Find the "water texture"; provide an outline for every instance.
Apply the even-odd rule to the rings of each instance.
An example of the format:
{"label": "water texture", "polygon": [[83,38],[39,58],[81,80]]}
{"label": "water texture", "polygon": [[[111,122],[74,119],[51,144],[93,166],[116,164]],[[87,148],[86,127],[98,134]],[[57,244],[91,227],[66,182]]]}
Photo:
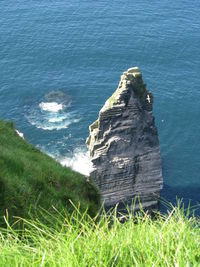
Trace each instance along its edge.
{"label": "water texture", "polygon": [[44,151],[57,158],[64,164],[70,165],[86,174],[85,140],[88,134],[88,125],[97,118],[99,110],[107,99],[117,87],[121,73],[129,67],[138,66],[141,70],[148,89],[152,90],[155,98],[154,113],[159,132],[163,163],[164,189],[161,196],[170,201],[174,201],[176,195],[183,197],[185,201],[192,199],[194,204],[200,200],[200,121],[199,117],[200,107],[200,1],[195,0],[159,1],[135,1],[131,0],[123,1],[119,0],[113,1],[100,0],[66,1],[34,0],[30,1],[18,0],[0,0],[0,118],[13,120],[18,130],[23,133],[26,139]]}

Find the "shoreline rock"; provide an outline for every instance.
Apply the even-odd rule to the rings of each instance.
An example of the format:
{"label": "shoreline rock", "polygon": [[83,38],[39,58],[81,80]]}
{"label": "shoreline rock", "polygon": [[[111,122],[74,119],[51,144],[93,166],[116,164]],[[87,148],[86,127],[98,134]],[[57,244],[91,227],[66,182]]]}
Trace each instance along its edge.
{"label": "shoreline rock", "polygon": [[127,70],[121,77],[118,88],[106,102],[100,111],[98,119],[89,126],[90,134],[86,141],[90,154],[90,158],[94,168],[90,175],[97,185],[101,194],[101,201],[104,202],[105,207],[112,207],[118,204],[120,208],[128,205],[130,209],[134,198],[140,199],[135,204],[135,209],[138,210],[140,203],[144,209],[150,209],[157,207],[161,189],[163,184],[161,156],[157,130],[152,112],[153,100],[153,94],[147,90],[142,78],[142,74],[138,68],[134,67]]}

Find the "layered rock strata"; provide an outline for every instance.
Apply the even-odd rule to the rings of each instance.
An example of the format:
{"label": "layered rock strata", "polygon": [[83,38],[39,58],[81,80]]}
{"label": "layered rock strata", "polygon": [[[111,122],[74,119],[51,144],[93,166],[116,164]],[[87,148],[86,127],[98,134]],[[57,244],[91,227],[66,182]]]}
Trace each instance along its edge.
{"label": "layered rock strata", "polygon": [[102,200],[104,203],[105,207],[111,207],[117,204],[123,206],[128,204],[130,206],[136,196],[139,200],[134,207],[138,209],[140,203],[146,209],[157,207],[159,194],[163,184],[161,158],[160,149],[157,130],[152,113],[153,95],[147,90],[142,78],[142,74],[137,67],[128,69],[122,76],[118,88],[106,102],[100,111],[98,119],[89,127],[90,134],[86,142],[88,146],[92,163],[94,168],[90,175],[97,185],[100,191]]}

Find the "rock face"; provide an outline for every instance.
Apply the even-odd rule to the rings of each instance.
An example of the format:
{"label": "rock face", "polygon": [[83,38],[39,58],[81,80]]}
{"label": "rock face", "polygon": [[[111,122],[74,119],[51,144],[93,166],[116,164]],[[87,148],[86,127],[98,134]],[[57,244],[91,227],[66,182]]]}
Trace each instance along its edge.
{"label": "rock face", "polygon": [[[106,208],[114,206],[118,203],[123,208],[124,204],[130,206],[136,196],[140,203],[145,209],[149,209],[157,207],[158,201],[158,197],[163,184],[161,158],[157,129],[155,125],[152,113],[153,95],[147,90],[142,78],[141,73],[137,67],[133,67],[122,74],[118,88],[114,93],[107,101],[99,113],[99,118],[89,127],[90,134],[86,142],[88,146],[92,163],[94,168],[89,176],[96,182],[101,194],[101,198]],[[134,209],[138,209],[139,205],[137,201]]]}

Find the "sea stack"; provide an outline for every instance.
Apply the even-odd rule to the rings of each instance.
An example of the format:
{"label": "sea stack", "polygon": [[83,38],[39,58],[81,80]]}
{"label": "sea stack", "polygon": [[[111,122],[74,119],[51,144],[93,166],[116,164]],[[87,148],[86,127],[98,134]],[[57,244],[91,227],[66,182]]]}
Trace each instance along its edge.
{"label": "sea stack", "polygon": [[130,209],[134,199],[137,199],[135,206],[136,211],[141,204],[144,209],[150,209],[157,208],[161,189],[163,184],[161,156],[157,129],[155,125],[154,118],[152,113],[153,99],[152,93],[147,90],[142,78],[142,74],[138,68],[134,67],[127,70],[121,77],[118,88],[106,102],[100,111],[98,119],[89,126],[90,134],[86,141],[90,154],[90,158],[93,164],[94,170],[90,173],[90,177],[94,180],[100,191],[101,195],[101,199],[106,208],[114,207],[117,203],[121,209],[128,205]]}

